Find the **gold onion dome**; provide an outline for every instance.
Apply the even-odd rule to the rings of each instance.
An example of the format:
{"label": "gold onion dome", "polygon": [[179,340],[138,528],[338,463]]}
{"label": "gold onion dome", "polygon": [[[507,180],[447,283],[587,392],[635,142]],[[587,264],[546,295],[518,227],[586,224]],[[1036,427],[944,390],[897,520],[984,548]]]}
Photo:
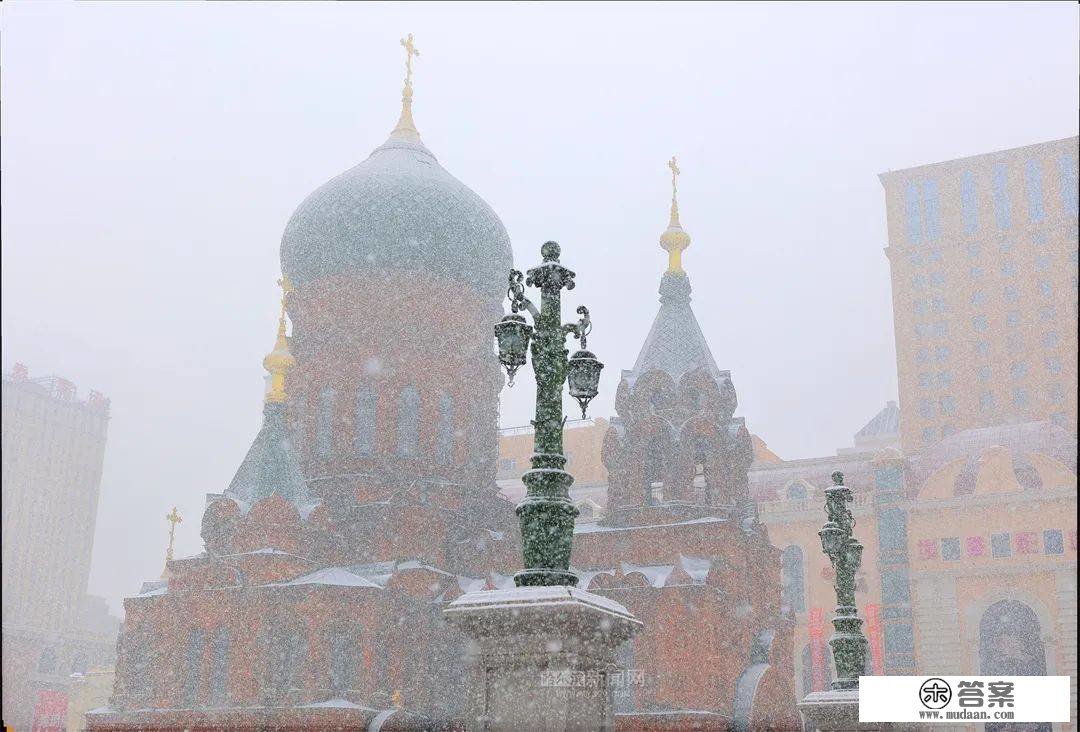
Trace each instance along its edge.
{"label": "gold onion dome", "polygon": [[681,172],[677,165],[676,159],[674,155],[668,163],[672,177],[672,199],[671,203],[669,225],[660,238],[660,246],[669,253],[668,272],[682,272],[681,259],[681,252],[690,245],[691,237],[682,227],[679,218],[679,213],[677,197],[677,177]]}
{"label": "gold onion dome", "polygon": [[283,402],[287,399],[284,387],[286,373],[295,365],[295,359],[289,350],[288,341],[286,334],[285,311],[285,304],[286,296],[292,289],[287,279],[283,276],[278,282],[282,289],[281,307],[277,337],[273,350],[264,358],[263,365],[271,377],[271,385],[266,397],[266,402]]}

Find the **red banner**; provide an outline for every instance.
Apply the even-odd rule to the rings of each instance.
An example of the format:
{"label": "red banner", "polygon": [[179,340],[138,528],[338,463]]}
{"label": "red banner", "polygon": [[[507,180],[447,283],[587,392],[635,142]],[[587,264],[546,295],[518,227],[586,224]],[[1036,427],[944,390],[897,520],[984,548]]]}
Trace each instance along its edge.
{"label": "red banner", "polygon": [[65,692],[53,690],[42,690],[37,692],[32,728],[32,732],[66,732],[68,697]]}

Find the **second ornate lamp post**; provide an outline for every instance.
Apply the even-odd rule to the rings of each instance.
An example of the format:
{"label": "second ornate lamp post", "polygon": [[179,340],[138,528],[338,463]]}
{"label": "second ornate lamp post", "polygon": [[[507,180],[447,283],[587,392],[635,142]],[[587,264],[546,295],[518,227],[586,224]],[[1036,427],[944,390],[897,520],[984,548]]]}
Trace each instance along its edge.
{"label": "second ornate lamp post", "polygon": [[855,595],[855,575],[861,563],[863,547],[853,535],[854,518],[848,505],[853,499],[850,488],[843,484],[843,474],[835,471],[832,475],[834,485],[825,490],[827,522],[819,532],[824,553],[829,557],[836,574],[835,588],[838,604],[833,622],[835,633],[830,640],[837,676],[833,683],[833,689],[858,689],[859,677],[864,671],[868,643],[861,629],[862,621],[858,618]]}
{"label": "second ornate lamp post", "polygon": [[[530,344],[536,384],[535,443],[530,469],[521,476],[527,488],[527,495],[516,508],[521,527],[524,567],[514,578],[517,586],[576,586],[577,578],[569,569],[574,520],[579,512],[569,499],[569,490],[574,478],[564,470],[562,387],[568,380],[570,393],[580,403],[583,418],[588,404],[597,393],[599,378],[603,366],[586,347],[586,338],[592,327],[588,311],[583,305],[576,310],[581,317],[577,323],[563,324],[561,320],[561,289],[573,290],[575,273],[559,263],[560,246],[550,240],[541,247],[542,264],[527,271],[524,284],[541,288],[540,310],[524,296],[523,274],[515,269],[510,272],[508,293],[512,311],[495,326],[500,361],[507,370],[512,385],[515,371],[526,362],[526,351]],[[579,338],[581,349],[568,359],[564,340],[569,335]],[[529,311],[535,324],[528,324],[521,311]]]}

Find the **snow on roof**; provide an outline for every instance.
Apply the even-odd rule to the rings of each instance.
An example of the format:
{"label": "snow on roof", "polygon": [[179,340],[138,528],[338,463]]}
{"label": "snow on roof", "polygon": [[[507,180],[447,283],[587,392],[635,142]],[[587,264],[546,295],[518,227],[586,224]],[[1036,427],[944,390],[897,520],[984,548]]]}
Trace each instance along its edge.
{"label": "snow on roof", "polygon": [[382,586],[363,577],[343,567],[329,567],[300,577],[287,582],[273,583],[267,586],[331,585],[336,586],[365,587],[382,589]]}
{"label": "snow on roof", "polygon": [[888,401],[885,407],[876,414],[854,437],[864,437],[897,434],[899,430],[900,412],[896,401]]}
{"label": "snow on roof", "polygon": [[311,703],[302,706],[301,708],[306,708],[310,709],[319,708],[332,708],[357,709],[367,711],[377,711],[376,709],[356,704],[343,698],[335,698],[319,702]]}
{"label": "snow on roof", "polygon": [[689,557],[680,554],[680,562],[683,568],[696,584],[704,584],[711,568],[711,560],[703,558]]}
{"label": "snow on roof", "polygon": [[648,566],[636,565],[625,562],[620,562],[621,568],[624,575],[635,572],[639,572],[644,575],[653,587],[663,587],[674,569],[674,565],[658,565]]}
{"label": "snow on roof", "polygon": [[710,516],[665,524],[638,525],[632,526],[618,527],[604,526],[594,522],[577,524],[574,528],[574,534],[596,533],[601,532],[634,530],[638,529],[659,528],[671,526],[678,526],[692,524],[718,522],[728,521],[721,517]]}

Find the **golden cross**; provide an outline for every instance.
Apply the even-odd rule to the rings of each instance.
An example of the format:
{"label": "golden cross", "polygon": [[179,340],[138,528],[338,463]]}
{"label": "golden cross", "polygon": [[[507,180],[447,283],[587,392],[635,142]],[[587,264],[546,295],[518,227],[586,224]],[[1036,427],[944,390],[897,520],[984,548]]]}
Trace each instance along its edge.
{"label": "golden cross", "polygon": [[287,294],[293,291],[293,287],[285,275],[283,273],[282,276],[277,282],[282,291],[281,304],[281,313],[280,318],[283,323],[286,312],[285,309],[285,302]]}
{"label": "golden cross", "polygon": [[677,190],[677,185],[676,176],[682,173],[677,164],[676,156],[673,156],[667,164],[672,172],[672,177],[673,199],[674,200]]}
{"label": "golden cross", "polygon": [[167,548],[166,562],[173,560],[173,551],[176,525],[182,522],[182,518],[179,514],[177,508],[174,506],[169,514],[164,518],[171,523],[168,550]]}
{"label": "golden cross", "polygon": [[410,32],[406,39],[400,39],[400,43],[407,50],[407,73],[405,83],[407,87],[411,87],[412,68],[411,64],[413,56],[419,56],[419,51],[415,46],[413,42],[413,36]]}

